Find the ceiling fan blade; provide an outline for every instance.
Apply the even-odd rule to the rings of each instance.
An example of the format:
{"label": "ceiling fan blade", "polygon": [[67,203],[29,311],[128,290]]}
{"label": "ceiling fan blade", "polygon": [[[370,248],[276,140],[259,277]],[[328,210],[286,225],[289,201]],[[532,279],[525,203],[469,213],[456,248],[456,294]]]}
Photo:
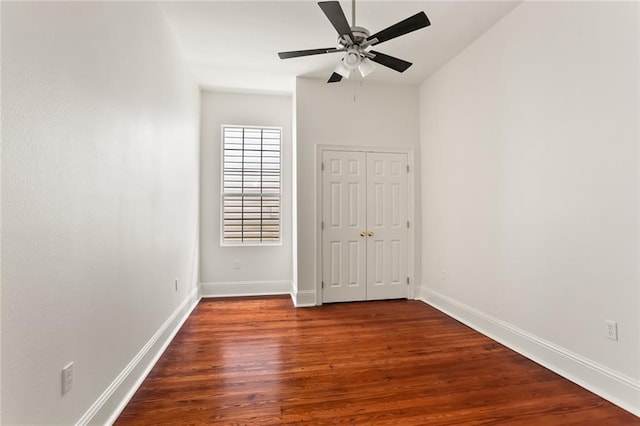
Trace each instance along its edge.
{"label": "ceiling fan blade", "polygon": [[420,12],[379,32],[368,37],[367,41],[377,39],[376,42],[371,43],[372,46],[392,39],[414,31],[426,27],[430,25],[430,21],[424,12]]}
{"label": "ceiling fan blade", "polygon": [[332,83],[339,82],[341,81],[343,77],[341,75],[334,72],[332,74],[327,82],[328,83]]}
{"label": "ceiling fan blade", "polygon": [[314,49],[294,51],[283,52],[279,52],[278,55],[281,59],[285,59],[305,56],[321,54],[330,53],[341,51],[341,49],[333,48],[323,48],[319,49]]}
{"label": "ceiling fan blade", "polygon": [[354,39],[353,34],[349,25],[346,17],[340,5],[339,1],[321,1],[323,2],[318,2],[318,4],[340,36],[349,35],[352,41]]}
{"label": "ceiling fan blade", "polygon": [[370,51],[371,54],[375,55],[374,57],[370,57],[370,60],[392,69],[401,73],[410,67],[412,63],[391,56],[375,51]]}

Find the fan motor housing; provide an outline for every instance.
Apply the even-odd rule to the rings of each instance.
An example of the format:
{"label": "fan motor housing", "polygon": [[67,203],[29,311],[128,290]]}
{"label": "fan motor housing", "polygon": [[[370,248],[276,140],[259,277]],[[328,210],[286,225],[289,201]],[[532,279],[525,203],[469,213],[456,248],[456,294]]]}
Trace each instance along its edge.
{"label": "fan motor housing", "polygon": [[351,43],[346,39],[342,36],[338,38],[338,44],[342,47],[349,47],[352,45],[359,45],[365,40],[369,37],[370,33],[366,28],[357,26],[352,26],[351,29],[354,39]]}

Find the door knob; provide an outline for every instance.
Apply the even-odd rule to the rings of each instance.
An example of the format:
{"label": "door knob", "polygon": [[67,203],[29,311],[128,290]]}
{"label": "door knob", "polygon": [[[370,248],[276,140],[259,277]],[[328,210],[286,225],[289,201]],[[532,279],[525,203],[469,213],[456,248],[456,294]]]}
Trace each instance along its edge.
{"label": "door knob", "polygon": [[362,231],[360,234],[361,237],[365,237],[367,235],[365,231]]}
{"label": "door knob", "polygon": [[374,232],[370,231],[366,234],[370,237],[373,237],[374,236]]}

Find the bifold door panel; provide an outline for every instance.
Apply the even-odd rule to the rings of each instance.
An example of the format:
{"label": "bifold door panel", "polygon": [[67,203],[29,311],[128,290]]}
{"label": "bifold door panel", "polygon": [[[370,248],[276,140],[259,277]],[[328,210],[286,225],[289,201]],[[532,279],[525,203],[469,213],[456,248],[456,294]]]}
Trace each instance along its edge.
{"label": "bifold door panel", "polygon": [[322,261],[323,303],[333,302],[401,298],[407,297],[407,218],[408,204],[407,154],[338,151],[323,151],[322,188]]}

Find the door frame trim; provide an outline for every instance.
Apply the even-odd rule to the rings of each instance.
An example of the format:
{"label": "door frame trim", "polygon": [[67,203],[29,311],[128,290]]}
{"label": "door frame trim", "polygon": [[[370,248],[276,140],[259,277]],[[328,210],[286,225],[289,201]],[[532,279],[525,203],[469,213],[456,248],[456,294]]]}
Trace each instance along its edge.
{"label": "door frame trim", "polygon": [[410,281],[407,294],[407,299],[415,299],[419,298],[416,276],[416,208],[415,201],[416,197],[414,148],[398,148],[340,145],[320,144],[316,146],[315,157],[315,175],[316,209],[315,234],[316,238],[315,251],[316,258],[315,283],[316,305],[322,305],[322,290],[321,286],[323,265],[322,252],[322,231],[321,227],[322,217],[322,160],[324,151],[341,151],[375,153],[397,153],[406,154],[409,167],[407,195],[407,216],[411,225],[408,231],[407,252],[408,256],[407,269]]}

